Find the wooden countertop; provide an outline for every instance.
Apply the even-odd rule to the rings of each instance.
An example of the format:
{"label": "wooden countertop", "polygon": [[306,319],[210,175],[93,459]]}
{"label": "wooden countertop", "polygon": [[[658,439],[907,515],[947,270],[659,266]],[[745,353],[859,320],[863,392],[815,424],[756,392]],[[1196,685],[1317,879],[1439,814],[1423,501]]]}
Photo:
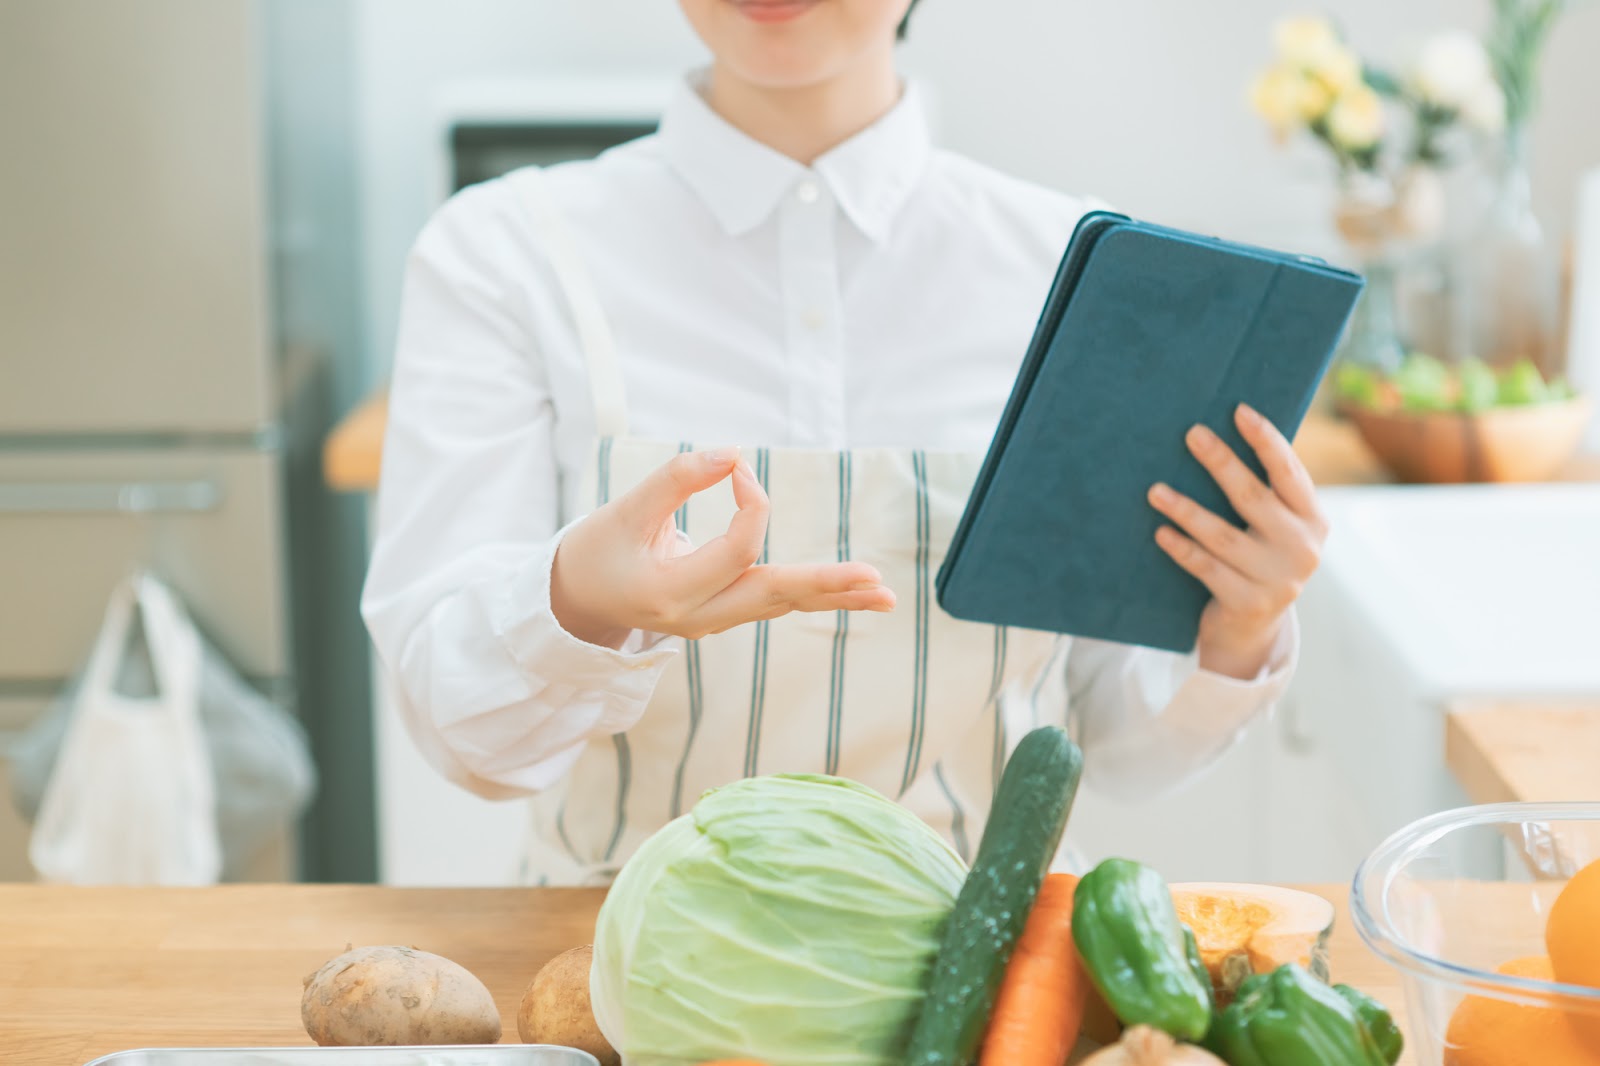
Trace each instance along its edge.
{"label": "wooden countertop", "polygon": [[1600,704],[1592,703],[1464,703],[1453,706],[1448,714],[1445,740],[1446,761],[1453,774],[1473,803],[1600,801]]}
{"label": "wooden countertop", "polygon": [[324,479],[332,489],[343,492],[373,491],[378,485],[384,436],[387,426],[387,392],[380,391],[371,396],[342,420],[324,443],[323,456]]}
{"label": "wooden countertop", "polygon": [[[387,395],[381,391],[368,399],[341,422],[325,442],[323,459],[325,481],[336,491],[373,491],[378,483],[384,434],[387,424]],[[1373,458],[1350,425],[1316,411],[1306,419],[1296,440],[1296,449],[1320,486],[1366,485],[1393,483],[1391,478]],[[1562,476],[1563,480],[1600,480],[1600,456],[1580,456]]]}
{"label": "wooden countertop", "polygon": [[[0,885],[0,1060],[10,1066],[80,1066],[101,1055],[141,1047],[305,1046],[298,1010],[303,977],[350,944],[410,944],[455,960],[483,980],[496,997],[508,1041],[516,1041],[515,1018],[522,991],[542,963],[563,949],[591,942],[599,890],[503,889],[430,890],[350,886],[231,886],[201,889],[85,889]],[[1331,950],[1335,978],[1368,990],[1398,1013],[1403,1000],[1395,973],[1360,944],[1345,911],[1346,887],[1326,884],[1309,888],[1335,902],[1340,912]]]}

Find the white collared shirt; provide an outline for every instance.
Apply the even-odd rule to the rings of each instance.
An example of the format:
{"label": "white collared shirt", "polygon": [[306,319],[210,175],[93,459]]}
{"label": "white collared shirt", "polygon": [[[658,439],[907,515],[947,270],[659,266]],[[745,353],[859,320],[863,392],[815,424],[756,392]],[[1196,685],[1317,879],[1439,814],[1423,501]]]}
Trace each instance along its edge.
{"label": "white collared shirt", "polygon": [[[659,132],[586,161],[551,168],[549,178],[616,336],[632,434],[647,438],[835,448],[884,446],[983,451],[989,443],[1063,250],[1087,202],[1022,182],[933,147],[915,87],[883,119],[806,167],[739,133],[685,83],[666,111]],[[410,731],[431,763],[456,782],[492,798],[537,792],[561,778],[585,744],[637,722],[676,643],[639,633],[619,652],[587,645],[566,634],[549,610],[549,574],[559,529],[581,514],[577,484],[597,439],[586,368],[569,311],[547,261],[506,181],[469,187],[443,207],[418,239],[407,272],[380,492],[377,540],[362,609]],[[1070,708],[1092,783],[1127,796],[1165,788],[1222,752],[1286,687],[1298,640],[1291,625],[1262,676],[1247,683],[1198,670],[1193,657],[1079,639],[1067,659]]]}

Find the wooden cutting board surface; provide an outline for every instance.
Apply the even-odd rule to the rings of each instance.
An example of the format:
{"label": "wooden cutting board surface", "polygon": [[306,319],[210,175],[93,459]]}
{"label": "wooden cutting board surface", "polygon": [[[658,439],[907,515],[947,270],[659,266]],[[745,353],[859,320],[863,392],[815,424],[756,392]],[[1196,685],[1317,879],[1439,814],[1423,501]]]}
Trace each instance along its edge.
{"label": "wooden cutting board surface", "polygon": [[[562,950],[591,942],[601,891],[580,889],[398,889],[367,886],[230,886],[201,889],[82,889],[0,885],[0,1062],[10,1066],[79,1066],[107,1053],[141,1047],[306,1046],[298,1012],[303,978],[348,945],[408,944],[452,958],[480,977],[495,995],[508,1041],[516,1041],[515,1012],[527,984],[542,963]],[[1312,886],[1340,909],[1332,951],[1336,978],[1365,988],[1398,1009],[1402,999],[1395,974],[1361,945],[1344,913],[1344,886]]]}

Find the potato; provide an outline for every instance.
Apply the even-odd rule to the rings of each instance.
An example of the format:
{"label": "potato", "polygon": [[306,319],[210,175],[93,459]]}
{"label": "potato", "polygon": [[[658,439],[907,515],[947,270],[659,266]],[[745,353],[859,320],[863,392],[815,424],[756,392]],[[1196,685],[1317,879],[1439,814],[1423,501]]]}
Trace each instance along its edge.
{"label": "potato", "polygon": [[620,1066],[621,1058],[599,1031],[592,1012],[590,996],[590,974],[593,956],[592,946],[583,946],[566,952],[549,961],[533,979],[522,998],[518,1015],[518,1033],[522,1042],[576,1048],[595,1056],[603,1066]]}
{"label": "potato", "polygon": [[472,973],[448,959],[405,946],[376,946],[348,950],[305,979],[301,1015],[307,1034],[320,1046],[376,1046],[485,1044],[498,1043],[502,1025],[491,993]]}

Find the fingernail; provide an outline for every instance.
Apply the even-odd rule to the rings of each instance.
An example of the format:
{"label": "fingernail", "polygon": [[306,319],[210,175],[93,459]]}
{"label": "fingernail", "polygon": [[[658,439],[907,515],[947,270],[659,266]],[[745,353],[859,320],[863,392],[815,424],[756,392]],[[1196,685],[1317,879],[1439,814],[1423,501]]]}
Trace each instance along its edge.
{"label": "fingernail", "polygon": [[1253,427],[1259,424],[1262,420],[1262,416],[1249,405],[1241,403],[1236,410],[1238,417],[1247,425]]}
{"label": "fingernail", "polygon": [[739,447],[724,447],[700,453],[702,460],[708,465],[716,467],[727,466],[738,461],[741,451]]}
{"label": "fingernail", "polygon": [[1151,487],[1149,494],[1150,498],[1154,501],[1160,503],[1168,502],[1172,499],[1173,493],[1171,489],[1164,483],[1157,483]]}
{"label": "fingernail", "polygon": [[1218,440],[1215,434],[1206,426],[1197,424],[1191,428],[1188,435],[1190,442],[1197,447],[1208,447]]}
{"label": "fingernail", "polygon": [[881,581],[860,581],[851,586],[851,591],[863,592],[876,590],[882,587]]}

